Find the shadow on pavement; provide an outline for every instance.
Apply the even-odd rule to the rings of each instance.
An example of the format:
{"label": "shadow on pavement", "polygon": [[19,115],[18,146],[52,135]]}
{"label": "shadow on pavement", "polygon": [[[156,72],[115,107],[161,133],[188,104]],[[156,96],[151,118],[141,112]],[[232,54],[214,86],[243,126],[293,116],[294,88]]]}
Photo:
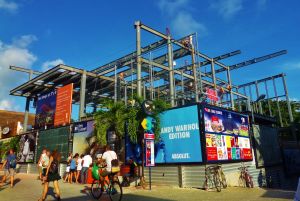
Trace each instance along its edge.
{"label": "shadow on pavement", "polygon": [[276,190],[270,190],[268,189],[266,193],[265,193],[260,197],[273,198],[279,198],[283,199],[292,200],[294,197],[295,193],[294,191],[290,191]]}
{"label": "shadow on pavement", "polygon": [[[170,199],[165,199],[150,197],[138,195],[130,194],[124,194],[122,200],[123,201],[175,201]],[[96,201],[90,196],[86,195],[82,195],[82,196],[73,197],[69,198],[62,198],[63,201]],[[107,196],[99,198],[102,201],[110,201],[109,197]]]}

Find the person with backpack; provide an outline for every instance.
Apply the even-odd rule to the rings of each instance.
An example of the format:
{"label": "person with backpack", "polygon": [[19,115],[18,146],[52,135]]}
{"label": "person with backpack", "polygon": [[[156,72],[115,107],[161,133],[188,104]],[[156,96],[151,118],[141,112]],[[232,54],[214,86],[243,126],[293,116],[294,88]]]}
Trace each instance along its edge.
{"label": "person with backpack", "polygon": [[1,183],[2,183],[6,182],[7,176],[10,176],[10,187],[13,188],[14,182],[14,177],[16,170],[15,171],[17,163],[16,159],[16,155],[14,154],[14,150],[12,149],[10,149],[9,153],[3,164],[3,167],[5,167],[5,175],[2,180]]}
{"label": "person with backpack", "polygon": [[112,173],[117,171],[114,169],[119,169],[119,163],[117,155],[115,151],[111,150],[110,144],[105,146],[105,151],[102,156],[102,159],[105,160],[106,164],[106,169],[100,174],[103,178],[104,177]]}
{"label": "person with backpack", "polygon": [[61,200],[60,195],[60,189],[58,184],[58,180],[62,179],[61,178],[59,174],[59,162],[61,158],[61,154],[55,150],[56,151],[53,151],[50,157],[49,165],[48,166],[46,172],[46,181],[44,185],[42,196],[39,200],[40,201],[44,201],[46,198],[48,191],[49,186],[49,182],[53,182],[54,186],[55,194],[56,199],[59,201]]}

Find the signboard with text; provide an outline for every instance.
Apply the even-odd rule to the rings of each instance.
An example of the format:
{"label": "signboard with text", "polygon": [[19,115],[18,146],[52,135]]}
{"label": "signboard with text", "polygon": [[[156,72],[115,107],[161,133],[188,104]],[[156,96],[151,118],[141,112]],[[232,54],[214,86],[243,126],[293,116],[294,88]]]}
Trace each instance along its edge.
{"label": "signboard with text", "polygon": [[173,109],[166,111],[161,114],[161,121],[160,125],[161,129],[160,139],[155,146],[155,163],[189,163],[202,162],[202,157],[199,126],[198,109],[197,105]]}
{"label": "signboard with text", "polygon": [[222,109],[206,106],[203,109],[205,128],[206,155],[207,162],[220,161],[248,160],[252,160],[252,150],[250,142],[249,133],[249,119],[247,115],[243,115],[238,113]]}
{"label": "signboard with text", "polygon": [[35,127],[37,128],[41,128],[47,126],[64,126],[70,123],[71,117],[72,98],[73,88],[73,83],[69,84],[56,90],[51,91],[47,93],[43,94],[38,97],[36,111]]}

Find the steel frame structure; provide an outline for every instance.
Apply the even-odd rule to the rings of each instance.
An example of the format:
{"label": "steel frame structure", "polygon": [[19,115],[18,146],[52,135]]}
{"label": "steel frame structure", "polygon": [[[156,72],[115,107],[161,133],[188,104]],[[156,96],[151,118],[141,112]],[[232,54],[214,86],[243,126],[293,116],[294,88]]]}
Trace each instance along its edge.
{"label": "steel frame structure", "polygon": [[[231,71],[239,68],[285,54],[285,50],[261,57],[253,59],[234,65],[226,65],[220,60],[240,54],[240,50],[235,51],[215,57],[210,57],[202,53],[198,50],[197,37],[196,33],[184,37],[178,40],[173,39],[170,34],[164,34],[138,21],[133,24],[136,32],[136,51],[133,52],[90,71],[61,64],[43,73],[35,72],[31,70],[18,67],[12,67],[10,68],[31,74],[30,80],[10,91],[10,95],[26,97],[28,101],[28,105],[26,104],[26,111],[29,107],[30,101],[34,100],[41,94],[49,90],[63,86],[70,83],[74,83],[73,104],[79,104],[79,119],[85,117],[86,107],[91,105],[95,109],[99,106],[98,100],[103,97],[126,101],[135,94],[146,99],[160,98],[169,101],[172,107],[190,102],[200,102],[206,93],[204,89],[209,88],[219,90],[222,86],[226,100],[221,100],[216,104],[236,110],[235,102],[242,99],[247,101],[247,109],[251,111],[251,98],[248,94],[240,92],[241,87],[233,84],[231,78]],[[160,38],[160,40],[146,46],[142,47],[142,30],[152,35]],[[182,66],[178,66],[174,65],[174,61],[187,60],[189,61]],[[226,73],[226,80],[222,79],[216,75],[222,72]],[[203,71],[203,67],[209,65],[210,67],[210,72]],[[157,51],[161,51],[157,56],[153,56]],[[33,78],[32,75],[38,75]]]}

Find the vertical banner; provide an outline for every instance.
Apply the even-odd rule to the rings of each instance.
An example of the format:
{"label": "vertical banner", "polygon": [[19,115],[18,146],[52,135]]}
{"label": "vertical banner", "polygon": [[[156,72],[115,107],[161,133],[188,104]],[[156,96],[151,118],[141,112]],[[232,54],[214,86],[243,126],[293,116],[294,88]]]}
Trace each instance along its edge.
{"label": "vertical banner", "polygon": [[73,128],[73,154],[77,153],[81,154],[85,154],[90,145],[88,139],[92,137],[93,136],[94,128],[94,121],[90,121],[86,122],[78,122],[74,123]]}
{"label": "vertical banner", "polygon": [[44,127],[45,126],[50,126],[54,124],[54,119],[56,104],[56,91],[51,91],[47,93],[39,96],[37,101],[36,112],[35,123],[35,127],[40,128]]}
{"label": "vertical banner", "polygon": [[72,98],[73,88],[73,83],[70,84],[65,86],[57,89],[56,105],[56,109],[54,121],[54,126],[64,126],[70,123],[71,117]]}
{"label": "vertical banner", "polygon": [[17,162],[26,163],[30,163],[34,162],[35,153],[36,141],[36,133],[31,133],[27,134],[21,135],[19,143],[19,150],[17,153]]}

